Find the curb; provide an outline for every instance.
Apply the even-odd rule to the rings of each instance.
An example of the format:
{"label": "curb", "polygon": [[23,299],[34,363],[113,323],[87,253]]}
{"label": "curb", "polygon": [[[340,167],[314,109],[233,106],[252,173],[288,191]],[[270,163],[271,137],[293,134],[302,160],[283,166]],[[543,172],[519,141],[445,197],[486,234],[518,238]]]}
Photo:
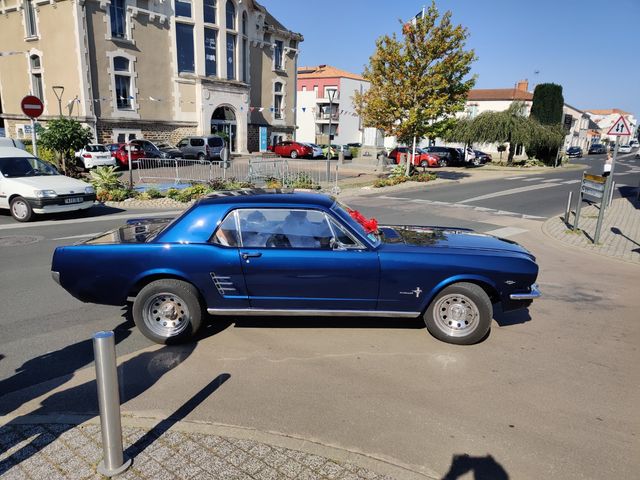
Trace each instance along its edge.
{"label": "curb", "polygon": [[[400,480],[433,480],[440,479],[441,475],[431,469],[414,465],[405,464],[389,457],[348,449],[334,445],[329,445],[316,440],[294,435],[271,431],[263,431],[247,427],[196,421],[179,421],[171,426],[171,430],[187,433],[195,433],[248,440],[315,455],[340,462],[353,464],[365,469]],[[40,415],[15,416],[9,415],[0,417],[0,427],[10,422],[16,425],[63,424],[78,426],[83,425],[100,425],[100,417],[96,415],[62,414]],[[149,416],[143,416],[125,412],[122,415],[122,426],[127,427],[132,427],[150,430],[157,426],[159,422],[168,419]]]}

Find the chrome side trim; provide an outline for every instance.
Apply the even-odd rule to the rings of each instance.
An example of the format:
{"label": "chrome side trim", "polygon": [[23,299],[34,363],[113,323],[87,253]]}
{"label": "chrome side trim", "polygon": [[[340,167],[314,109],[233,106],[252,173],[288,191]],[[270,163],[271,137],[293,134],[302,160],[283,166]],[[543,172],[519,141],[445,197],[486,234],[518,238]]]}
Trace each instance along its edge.
{"label": "chrome side trim", "polygon": [[237,288],[234,286],[233,282],[229,281],[231,277],[227,276],[218,276],[213,272],[211,272],[210,275],[215,285],[221,296],[225,296],[229,292],[237,292]]}
{"label": "chrome side trim", "polygon": [[361,317],[385,317],[408,318],[417,318],[422,312],[386,311],[352,310],[299,310],[277,309],[257,309],[253,308],[241,309],[208,308],[207,311],[210,315],[226,315],[249,316],[329,316],[334,315],[338,316]]}
{"label": "chrome side trim", "polygon": [[532,290],[528,293],[516,293],[510,294],[510,300],[525,300],[536,299],[542,296],[537,284],[533,284],[530,288]]}

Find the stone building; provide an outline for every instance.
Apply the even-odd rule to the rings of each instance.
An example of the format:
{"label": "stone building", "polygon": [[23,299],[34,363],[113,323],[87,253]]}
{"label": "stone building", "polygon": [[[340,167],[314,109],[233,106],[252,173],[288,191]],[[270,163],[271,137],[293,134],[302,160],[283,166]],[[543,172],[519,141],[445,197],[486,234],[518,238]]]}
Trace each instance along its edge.
{"label": "stone building", "polygon": [[[233,152],[243,153],[259,150],[259,136],[279,135],[291,137],[295,134],[296,114],[296,77],[298,49],[303,37],[285,28],[263,6],[251,0],[0,0],[0,120],[8,136],[26,136],[29,120],[20,112],[20,100],[31,92],[43,100],[45,108],[40,124],[60,115],[76,118],[90,127],[99,142],[120,142],[135,138],[176,142],[185,135],[203,135],[220,132],[228,138]],[[65,87],[59,101],[54,93],[54,87]]]}

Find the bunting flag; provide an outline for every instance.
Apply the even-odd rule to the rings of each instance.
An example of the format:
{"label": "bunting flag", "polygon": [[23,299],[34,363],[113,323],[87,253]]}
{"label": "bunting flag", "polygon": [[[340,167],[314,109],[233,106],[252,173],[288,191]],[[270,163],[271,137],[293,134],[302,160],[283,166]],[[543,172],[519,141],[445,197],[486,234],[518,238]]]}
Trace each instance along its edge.
{"label": "bunting flag", "polygon": [[252,113],[255,109],[255,107],[249,107],[249,108]]}
{"label": "bunting flag", "polygon": [[263,107],[259,107],[258,111],[261,112],[263,112],[264,108]]}
{"label": "bunting flag", "polygon": [[302,112],[304,113],[306,111],[306,107],[301,107]]}

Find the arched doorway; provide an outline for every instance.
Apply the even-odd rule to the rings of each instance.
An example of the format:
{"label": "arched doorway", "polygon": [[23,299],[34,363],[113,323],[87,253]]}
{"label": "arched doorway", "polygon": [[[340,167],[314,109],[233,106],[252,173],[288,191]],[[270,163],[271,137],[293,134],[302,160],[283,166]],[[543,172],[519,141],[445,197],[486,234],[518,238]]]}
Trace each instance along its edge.
{"label": "arched doorway", "polygon": [[214,111],[211,118],[211,134],[217,134],[225,138],[230,148],[231,153],[237,151],[237,125],[235,113],[231,107],[225,106],[221,106]]}

